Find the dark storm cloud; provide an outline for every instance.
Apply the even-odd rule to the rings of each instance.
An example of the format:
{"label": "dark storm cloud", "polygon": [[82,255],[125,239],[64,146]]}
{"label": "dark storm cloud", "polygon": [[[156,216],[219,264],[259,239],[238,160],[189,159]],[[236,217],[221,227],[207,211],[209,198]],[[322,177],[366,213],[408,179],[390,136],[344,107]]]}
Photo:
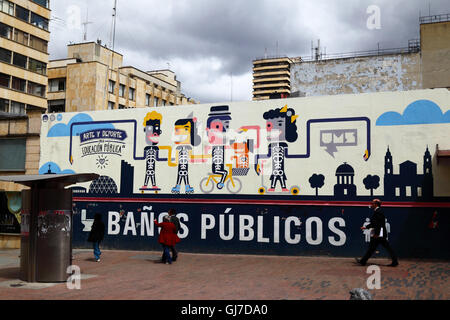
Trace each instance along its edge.
{"label": "dark storm cloud", "polygon": [[[297,1],[289,1],[290,6],[276,1],[216,1],[192,0],[190,1],[181,1],[171,8],[167,9],[170,13],[170,19],[165,15],[150,14],[146,22],[136,25],[131,18],[136,12],[119,13],[119,21],[118,30],[122,30],[118,40],[123,46],[137,50],[142,49],[142,43],[147,43],[148,55],[154,58],[164,58],[182,57],[186,59],[195,59],[212,56],[220,58],[223,62],[222,72],[232,72],[236,74],[241,74],[248,71],[251,66],[251,61],[257,56],[263,56],[265,48],[270,46],[275,47],[276,41],[288,44],[292,43],[293,32],[291,28],[288,9],[298,7]],[[131,34],[139,34],[140,42],[135,36]],[[151,5],[147,4],[149,10]]]}
{"label": "dark storm cloud", "polygon": [[[118,0],[115,50],[124,55],[124,63],[145,70],[168,68],[168,62],[182,84],[182,91],[201,102],[226,101],[230,96],[229,75],[233,73],[233,96],[235,100],[251,100],[251,78],[252,60],[264,56],[266,51],[268,55],[309,56],[311,52],[311,40],[320,40],[327,53],[337,53],[376,49],[379,42],[381,48],[406,47],[409,39],[419,38],[419,11],[427,16],[430,2],[432,14],[450,13],[449,0],[433,0],[429,1],[413,0],[392,1],[386,0],[349,0],[345,1],[319,0],[310,1],[288,0],[168,0],[164,1],[158,0]],[[52,20],[50,49],[51,59],[65,58],[69,41],[78,42],[82,41],[82,29],[70,27],[67,8],[71,6],[79,7],[81,22],[85,20],[86,8],[89,8],[89,20],[94,22],[88,26],[88,40],[101,39],[106,45],[110,42],[113,0],[91,1],[66,1],[51,1],[52,14],[64,21]],[[366,25],[369,15],[366,11],[371,4],[380,7],[381,29],[369,30]]]}

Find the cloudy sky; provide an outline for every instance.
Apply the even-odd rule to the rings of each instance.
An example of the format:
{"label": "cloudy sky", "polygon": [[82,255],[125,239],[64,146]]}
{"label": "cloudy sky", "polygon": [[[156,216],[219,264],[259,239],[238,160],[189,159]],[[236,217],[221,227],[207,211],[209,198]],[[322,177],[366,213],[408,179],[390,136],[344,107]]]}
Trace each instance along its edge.
{"label": "cloudy sky", "polygon": [[[407,47],[409,39],[419,39],[419,15],[450,14],[450,3],[446,0],[239,0],[117,0],[116,36],[114,50],[124,55],[124,65],[130,65],[145,71],[169,68],[175,72],[185,95],[203,103],[252,100],[252,61],[256,58],[279,55],[294,57],[311,55],[311,40],[316,44],[318,38],[324,51],[328,54],[376,49],[379,43],[380,48],[390,48]],[[105,45],[111,46],[112,14],[115,0],[51,0],[52,19],[50,23],[51,39],[49,46],[50,60],[66,58],[67,44],[83,42],[83,21],[93,22],[87,25],[87,41],[100,39]],[[379,7],[379,20],[376,14]]]}

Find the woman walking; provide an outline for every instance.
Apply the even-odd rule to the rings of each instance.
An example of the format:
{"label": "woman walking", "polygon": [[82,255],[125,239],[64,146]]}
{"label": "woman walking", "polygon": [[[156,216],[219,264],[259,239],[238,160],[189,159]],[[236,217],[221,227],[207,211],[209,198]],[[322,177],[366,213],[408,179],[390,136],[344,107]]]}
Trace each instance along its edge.
{"label": "woman walking", "polygon": [[158,223],[155,218],[154,222],[157,227],[161,227],[161,229],[158,241],[162,245],[163,249],[163,263],[170,264],[172,263],[172,258],[170,254],[170,248],[175,246],[180,240],[176,233],[176,227],[174,223],[170,222],[170,217],[166,215],[163,219],[163,223]]}

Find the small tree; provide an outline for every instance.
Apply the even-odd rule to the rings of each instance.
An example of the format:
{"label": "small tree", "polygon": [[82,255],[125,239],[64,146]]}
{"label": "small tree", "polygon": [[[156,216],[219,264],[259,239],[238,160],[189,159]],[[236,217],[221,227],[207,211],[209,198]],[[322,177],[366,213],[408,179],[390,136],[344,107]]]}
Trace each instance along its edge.
{"label": "small tree", "polygon": [[309,181],[311,188],[315,188],[316,190],[316,196],[318,196],[318,189],[322,187],[324,185],[324,181],[325,177],[321,174],[313,174],[309,179]]}
{"label": "small tree", "polygon": [[371,191],[371,196],[373,196],[373,190],[378,188],[380,185],[380,177],[376,175],[372,176],[373,175],[367,175],[363,180],[363,182],[365,186],[366,189]]}

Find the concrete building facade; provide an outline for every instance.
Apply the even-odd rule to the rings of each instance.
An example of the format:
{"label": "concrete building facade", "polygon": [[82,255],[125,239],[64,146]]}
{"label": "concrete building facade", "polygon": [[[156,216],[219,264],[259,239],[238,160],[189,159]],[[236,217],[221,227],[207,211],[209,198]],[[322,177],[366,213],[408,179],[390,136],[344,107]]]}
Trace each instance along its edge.
{"label": "concrete building facade", "polygon": [[[47,108],[46,93],[47,89],[48,42],[50,38],[49,28],[50,12],[48,0],[0,0],[0,154],[0,175],[37,174],[40,151],[39,139],[41,114],[45,112]],[[0,247],[16,248],[20,246],[20,191],[25,187],[11,183],[0,182]]]}
{"label": "concrete building facade", "polygon": [[450,68],[450,13],[440,15],[420,17],[420,40],[410,40],[406,48],[378,50],[348,54],[343,54],[336,57],[330,56],[320,59],[303,59],[291,65],[291,92],[307,96],[312,96],[357,93],[363,93],[389,91],[399,91],[434,88],[450,88],[450,80],[449,76]]}
{"label": "concrete building facade", "polygon": [[422,88],[421,65],[420,52],[411,52],[376,56],[354,57],[315,61],[307,61],[293,64],[291,68],[292,88],[292,92],[301,92],[308,96],[362,93],[385,91],[399,91],[419,89]]}
{"label": "concrete building facade", "polygon": [[[298,57],[284,58],[291,60],[290,65],[286,67],[290,75],[290,88],[284,87],[284,92],[288,93],[291,97],[380,92],[402,91],[433,88],[450,88],[450,25],[450,14],[443,14],[434,16],[420,17],[420,40],[409,40],[408,47],[393,49],[381,49],[362,52],[345,53],[334,55],[321,55],[319,47],[315,48],[315,53],[310,57]],[[280,79],[276,82],[261,86],[261,81],[256,71],[261,72],[260,66],[274,63],[277,59],[259,59],[254,61],[253,76],[253,100],[268,99],[271,93],[277,90],[274,86],[282,83]],[[263,89],[264,95],[260,94]]]}
{"label": "concrete building facade", "polygon": [[444,15],[430,16],[421,18],[420,32],[421,42],[422,68],[423,88],[434,88],[443,87],[450,88],[450,14],[446,14]]}
{"label": "concrete building facade", "polygon": [[186,97],[181,91],[181,84],[176,78],[175,73],[170,70],[143,71],[131,66],[123,66],[123,56],[103,46],[98,42],[90,42],[86,43],[68,45],[68,59],[50,61],[48,75],[49,79],[48,96],[48,113],[120,109],[140,107],[154,107],[168,105],[178,105],[195,104],[195,100]]}

